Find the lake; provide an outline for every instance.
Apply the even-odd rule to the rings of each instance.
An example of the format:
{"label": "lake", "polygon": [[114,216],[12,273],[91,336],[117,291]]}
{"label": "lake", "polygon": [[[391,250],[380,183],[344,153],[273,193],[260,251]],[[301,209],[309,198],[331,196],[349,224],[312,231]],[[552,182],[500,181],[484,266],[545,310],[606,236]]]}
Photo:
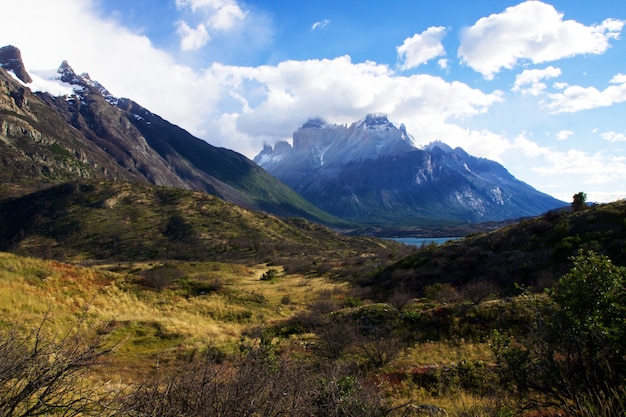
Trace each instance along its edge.
{"label": "lake", "polygon": [[423,238],[405,237],[400,238],[388,238],[388,239],[407,244],[408,245],[413,245],[419,247],[433,243],[438,244],[442,244],[448,241],[462,239],[462,237],[453,237]]}

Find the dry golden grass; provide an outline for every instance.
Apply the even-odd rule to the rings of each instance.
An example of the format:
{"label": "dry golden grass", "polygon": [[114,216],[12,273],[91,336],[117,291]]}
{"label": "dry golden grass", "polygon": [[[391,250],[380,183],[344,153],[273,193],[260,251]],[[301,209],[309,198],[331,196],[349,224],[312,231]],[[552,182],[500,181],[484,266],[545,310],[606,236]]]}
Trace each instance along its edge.
{"label": "dry golden grass", "polygon": [[319,292],[336,289],[337,285],[321,278],[305,278],[300,275],[285,275],[281,267],[271,267],[277,271],[275,279],[264,281],[260,278],[269,268],[265,265],[250,267],[210,262],[175,263],[187,278],[219,279],[222,285],[219,291],[193,297],[178,289],[165,288],[160,290],[147,288],[137,283],[140,272],[156,266],[151,264],[127,264],[101,265],[96,269],[0,253],[0,323],[18,323],[26,328],[38,325],[46,314],[53,331],[61,334],[76,322],[78,317],[85,316],[93,330],[106,331],[113,342],[124,341],[110,360],[120,374],[135,373],[152,366],[159,360],[163,361],[205,347],[208,343],[225,350],[235,349],[246,329],[267,325],[273,321],[287,318],[303,310],[308,302],[318,297]]}

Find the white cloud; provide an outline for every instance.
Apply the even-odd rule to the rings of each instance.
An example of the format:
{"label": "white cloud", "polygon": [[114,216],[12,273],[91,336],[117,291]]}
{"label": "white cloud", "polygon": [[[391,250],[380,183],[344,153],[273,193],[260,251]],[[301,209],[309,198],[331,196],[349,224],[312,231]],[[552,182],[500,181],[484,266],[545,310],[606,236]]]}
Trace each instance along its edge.
{"label": "white cloud", "polygon": [[620,74],[616,74],[610,81],[610,83],[615,84],[622,84],[626,83],[626,74],[618,73]]}
{"label": "white cloud", "polygon": [[203,47],[210,39],[209,35],[204,24],[200,24],[194,29],[190,27],[184,22],[178,22],[178,28],[177,32],[181,39],[181,50],[188,51],[197,50]]}
{"label": "white cloud", "polygon": [[244,19],[247,13],[239,6],[236,0],[176,0],[176,4],[177,8],[182,9],[188,8],[194,13],[201,14],[206,20],[206,22],[210,28],[218,30],[227,30],[231,28],[239,22]]}
{"label": "white cloud", "polygon": [[572,113],[580,111],[602,107],[606,107],[626,101],[626,77],[621,77],[620,73],[619,76],[613,77],[612,82],[621,81],[621,84],[611,85],[601,91],[594,87],[568,86],[564,86],[563,93],[554,93],[548,95],[548,100],[544,105],[554,113]]}
{"label": "white cloud", "polygon": [[587,193],[588,201],[598,203],[606,203],[626,199],[626,189],[615,191],[610,192],[600,191],[592,191]]}
{"label": "white cloud", "polygon": [[587,26],[572,20],[563,20],[563,14],[558,12],[553,6],[539,1],[527,1],[518,5],[506,8],[504,12],[479,19],[475,24],[464,31],[458,53],[463,62],[483,75],[486,79],[491,79],[503,68],[512,69],[519,61],[528,60],[534,63],[541,63],[582,54],[603,54],[609,47],[609,40],[618,38],[625,22],[621,20],[607,19],[600,24]]}
{"label": "white cloud", "polygon": [[312,26],[311,29],[312,30],[324,29],[326,27],[331,23],[331,21],[327,19],[323,19],[325,20],[315,22]]}
{"label": "white cloud", "polygon": [[608,183],[626,177],[626,157],[615,155],[607,155],[602,149],[592,154],[578,149],[571,149],[564,151],[559,151],[539,144],[528,138],[528,133],[523,133],[514,138],[510,146],[506,151],[510,158],[519,158],[520,154],[530,158],[535,158],[536,162],[532,168],[534,172],[544,177],[561,178],[568,182],[573,181],[577,186],[583,185],[595,185]]}
{"label": "white cloud", "polygon": [[[485,111],[494,103],[501,100],[501,92],[487,94],[458,82],[449,83],[438,77],[422,74],[405,77],[397,76],[387,66],[369,62],[353,64],[348,56],[328,60],[286,61],[274,66],[248,67],[213,66],[212,71],[229,92],[231,97],[238,97],[241,103],[241,114],[237,121],[239,130],[266,142],[274,138],[290,137],[293,131],[311,116],[322,117],[333,123],[352,123],[368,113],[379,112],[387,113],[392,120],[405,123],[409,131],[419,140],[429,142],[437,137],[423,137],[424,133],[436,126],[451,120],[469,117]],[[254,81],[256,87],[252,92],[247,89],[245,81]],[[256,105],[251,104],[251,92]]]}
{"label": "white cloud", "polygon": [[525,70],[520,74],[517,75],[512,91],[516,92],[520,92],[525,95],[537,96],[544,92],[547,87],[546,84],[541,82],[541,81],[545,79],[557,77],[561,75],[561,69],[550,66],[544,69],[537,69]]}
{"label": "white cloud", "polygon": [[176,5],[178,9],[189,9],[195,16],[199,22],[194,29],[185,21],[178,22],[178,34],[181,40],[181,49],[186,51],[201,49],[211,38],[209,31],[229,31],[246,18],[247,13],[237,4],[236,0],[176,0]]}
{"label": "white cloud", "polygon": [[[28,68],[51,69],[66,59],[78,73],[89,72],[92,79],[99,81],[115,95],[129,97],[170,121],[209,141],[213,145],[226,147],[253,157],[262,147],[263,143],[291,137],[294,130],[312,116],[322,116],[335,123],[350,123],[372,112],[387,112],[391,120],[405,124],[421,143],[447,138],[443,133],[454,130],[455,138],[464,136],[450,123],[484,112],[501,99],[502,92],[485,93],[460,82],[448,82],[439,77],[422,74],[399,76],[387,66],[372,62],[354,63],[346,56],[327,60],[285,61],[273,66],[243,67],[215,64],[201,71],[179,64],[172,56],[154,47],[147,37],[135,34],[113,21],[102,20],[88,1],[58,0],[54,3],[35,0],[15,1],[8,12],[16,15],[29,15],[30,23],[46,36],[24,34],[19,21],[10,19],[0,27],[0,38],[19,47]],[[76,43],[76,33],[81,33],[81,41]],[[105,51],[116,51],[114,59]]]}
{"label": "white cloud", "polygon": [[55,69],[66,59],[77,73],[88,72],[92,79],[99,81],[114,95],[129,97],[156,113],[196,134],[204,133],[203,125],[206,118],[219,111],[219,88],[209,74],[200,73],[180,64],[170,55],[154,47],[147,37],[134,33],[114,21],[101,18],[96,7],[97,1],[54,0],[56,2],[44,2],[37,0],[23,0],[2,6],[7,14],[28,16],[29,24],[38,30],[24,31],[22,22],[18,19],[9,19],[0,26],[0,39],[19,48],[26,66],[29,70],[44,70]]}
{"label": "white cloud", "polygon": [[612,131],[602,132],[601,137],[605,140],[613,143],[618,142],[622,142],[626,141],[626,134]]}
{"label": "white cloud", "polygon": [[398,58],[401,61],[400,68],[405,70],[413,68],[425,63],[434,58],[447,55],[441,41],[445,34],[445,27],[431,27],[420,34],[415,34],[413,37],[405,39],[402,45],[397,47]]}
{"label": "white cloud", "polygon": [[561,130],[557,133],[556,138],[558,141],[562,141],[567,140],[570,136],[574,135],[575,132],[574,132],[570,130]]}
{"label": "white cloud", "polygon": [[244,20],[247,13],[242,10],[235,2],[227,2],[214,11],[207,21],[210,27],[216,30],[228,30],[235,26],[239,22]]}
{"label": "white cloud", "polygon": [[551,152],[545,156],[548,163],[539,167],[534,168],[534,171],[544,176],[560,176],[562,177],[575,175],[582,180],[582,184],[589,185],[603,184],[626,177],[626,158],[612,155],[607,155],[601,151],[591,154],[575,149],[571,149],[564,152]]}

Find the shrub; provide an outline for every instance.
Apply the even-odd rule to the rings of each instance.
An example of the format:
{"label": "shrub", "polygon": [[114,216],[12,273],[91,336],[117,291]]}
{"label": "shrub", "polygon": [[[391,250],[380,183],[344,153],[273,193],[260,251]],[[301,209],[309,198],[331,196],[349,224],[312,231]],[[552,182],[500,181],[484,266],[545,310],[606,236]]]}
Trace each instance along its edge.
{"label": "shrub", "polygon": [[626,388],[626,358],[623,353],[623,347],[626,343],[626,269],[613,265],[608,258],[591,251],[580,251],[572,258],[573,266],[549,292],[551,303],[540,309],[531,332],[514,338],[498,334],[493,344],[503,383],[508,384],[527,402],[537,405],[566,407],[573,413],[584,403],[591,403],[599,398],[610,398],[616,392],[623,392]]}
{"label": "shrub", "polygon": [[29,333],[21,334],[16,325],[0,330],[0,413],[3,417],[47,415],[84,416],[102,416],[107,415],[106,407],[110,397],[108,392],[100,387],[93,386],[86,373],[97,365],[102,357],[110,352],[112,348],[105,348],[105,340],[100,336],[90,337],[85,333],[81,321],[75,328],[60,338],[55,338],[47,329],[48,321],[46,317],[40,325]]}
{"label": "shrub", "polygon": [[279,272],[275,269],[268,269],[261,277],[260,279],[263,281],[268,281],[273,279],[277,277],[278,273]]}

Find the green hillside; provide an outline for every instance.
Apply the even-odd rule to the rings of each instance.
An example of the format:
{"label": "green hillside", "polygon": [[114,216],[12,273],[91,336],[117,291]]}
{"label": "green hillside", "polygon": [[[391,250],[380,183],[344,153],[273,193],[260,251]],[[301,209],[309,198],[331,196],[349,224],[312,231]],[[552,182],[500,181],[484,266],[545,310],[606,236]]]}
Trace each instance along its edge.
{"label": "green hillside", "polygon": [[589,249],[608,256],[617,265],[626,266],[626,200],[612,203],[596,205],[579,211],[563,210],[552,211],[540,216],[523,220],[493,231],[475,234],[458,241],[453,241],[441,246],[429,246],[378,273],[373,279],[362,281],[364,285],[389,289],[403,288],[416,296],[422,296],[429,285],[446,283],[458,289],[467,285],[482,282],[493,284],[502,295],[514,293],[521,287],[528,287],[539,291],[550,286],[571,267],[570,257],[576,254],[579,249]]}
{"label": "green hillside", "polygon": [[0,249],[24,255],[70,261],[146,261],[164,259],[193,260],[215,260],[242,263],[271,263],[305,271],[334,269],[347,262],[361,262],[368,257],[390,259],[408,253],[406,247],[396,243],[370,238],[347,237],[302,219],[282,219],[268,214],[250,211],[205,193],[136,183],[114,182],[92,182],[88,183],[67,183],[15,199],[0,203]]}

